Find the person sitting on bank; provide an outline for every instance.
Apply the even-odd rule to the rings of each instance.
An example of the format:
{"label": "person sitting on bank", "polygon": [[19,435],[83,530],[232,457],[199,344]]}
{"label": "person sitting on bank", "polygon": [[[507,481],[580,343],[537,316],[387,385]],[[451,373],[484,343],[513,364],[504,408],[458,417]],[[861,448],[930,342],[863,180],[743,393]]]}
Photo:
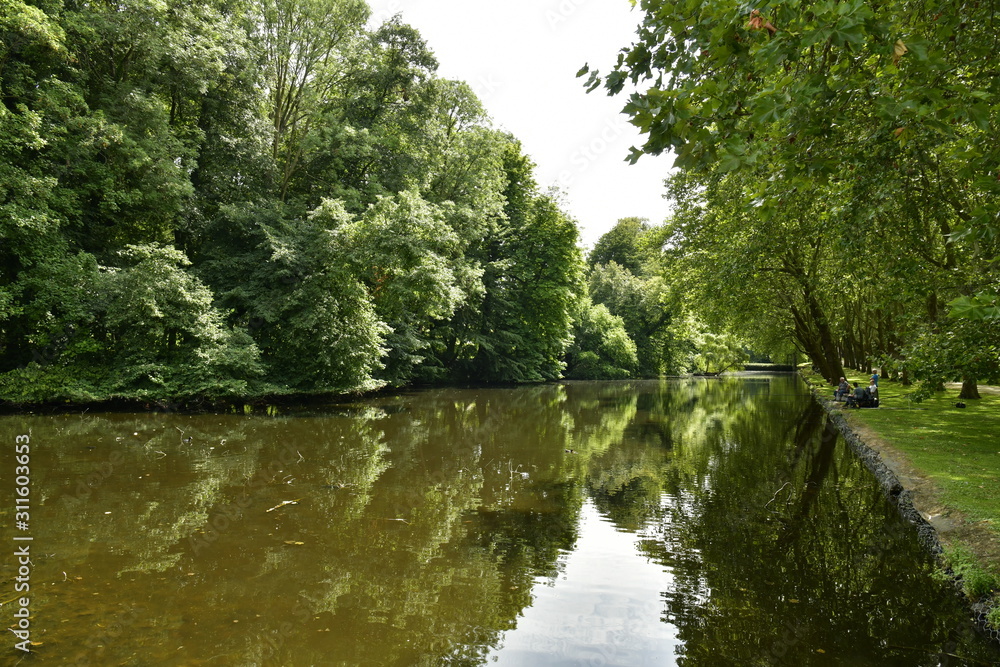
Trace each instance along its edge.
{"label": "person sitting on bank", "polygon": [[867,388],[868,399],[871,407],[878,407],[879,403],[879,393],[877,381],[876,379],[872,378],[868,387]]}
{"label": "person sitting on bank", "polygon": [[867,389],[859,386],[859,382],[853,382],[854,388],[853,393],[847,397],[847,402],[846,407],[860,407],[867,398]]}
{"label": "person sitting on bank", "polygon": [[850,392],[850,386],[844,377],[841,377],[839,385],[835,393],[835,401],[841,401],[845,400],[847,396]]}

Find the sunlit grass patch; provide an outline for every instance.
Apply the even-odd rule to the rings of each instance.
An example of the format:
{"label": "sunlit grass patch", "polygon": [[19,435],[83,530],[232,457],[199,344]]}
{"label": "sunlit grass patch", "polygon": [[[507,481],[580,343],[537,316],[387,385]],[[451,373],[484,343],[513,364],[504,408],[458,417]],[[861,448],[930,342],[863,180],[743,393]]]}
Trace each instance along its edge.
{"label": "sunlit grass patch", "polygon": [[[913,388],[882,380],[879,387],[881,408],[850,410],[851,418],[878,433],[889,445],[906,454],[912,464],[933,481],[939,487],[941,502],[963,513],[971,521],[982,521],[1000,532],[1000,440],[1000,396],[984,394],[982,399],[961,401],[968,407],[958,408],[958,390],[950,389],[917,403],[909,398]],[[867,376],[851,376],[848,381],[867,382]]]}

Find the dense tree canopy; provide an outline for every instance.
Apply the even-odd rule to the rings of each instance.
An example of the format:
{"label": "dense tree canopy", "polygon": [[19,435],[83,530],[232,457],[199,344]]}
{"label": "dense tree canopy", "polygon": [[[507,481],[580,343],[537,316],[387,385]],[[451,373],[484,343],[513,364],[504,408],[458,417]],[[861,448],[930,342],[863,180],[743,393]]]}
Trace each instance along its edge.
{"label": "dense tree canopy", "polygon": [[167,398],[355,390],[422,380],[526,382],[561,378],[584,278],[576,225],[534,181],[532,164],[516,139],[495,129],[469,85],[436,76],[437,60],[417,31],[395,18],[369,28],[369,7],[361,0],[312,0],[190,3],[131,0],[122,3],[33,0],[0,0],[0,396],[12,401],[95,400],[114,397]]}
{"label": "dense tree canopy", "polygon": [[[612,95],[634,86],[624,110],[647,139],[630,157],[672,151],[680,169],[669,185],[676,212],[664,232],[663,272],[680,277],[687,303],[714,326],[738,331],[760,349],[789,339],[833,382],[840,376],[842,362],[858,368],[877,366],[928,380],[928,386],[962,378],[968,386],[1000,375],[996,329],[1000,224],[1000,150],[995,140],[1000,120],[1000,84],[991,57],[997,50],[999,17],[992,2],[765,1],[750,5],[724,0],[641,0],[642,22],[635,42],[624,49],[608,75],[582,68],[591,90],[602,86]],[[984,326],[966,326],[964,320],[984,322]]]}
{"label": "dense tree canopy", "polygon": [[625,111],[647,138],[631,157],[672,151],[681,169],[667,183],[675,214],[664,225],[623,217],[584,258],[575,223],[535,181],[533,164],[516,138],[496,129],[468,84],[438,77],[436,56],[418,32],[397,17],[371,27],[366,3],[356,0],[256,0],[246,3],[0,1],[0,399],[19,401],[346,391],[430,381],[533,382],[569,377],[618,377],[715,370],[740,362],[748,349],[784,358],[794,347],[833,381],[848,367],[878,366],[931,387],[961,379],[972,394],[976,381],[1000,376],[998,309],[1000,234],[997,79],[991,64],[998,36],[990,3],[771,2],[750,7],[727,0],[643,1],[640,31],[606,76],[585,66],[589,86],[617,93],[634,83]]}
{"label": "dense tree canopy", "polygon": [[[588,288],[581,310],[580,326],[584,326],[581,340],[593,340],[597,332],[613,341],[619,320],[627,337],[635,346],[636,360],[632,366],[626,364],[620,351],[616,356],[602,355],[600,365],[587,354],[575,353],[589,377],[594,367],[619,368],[616,372],[605,372],[604,376],[614,376],[633,366],[637,374],[644,377],[654,377],[664,374],[680,374],[699,370],[697,358],[701,351],[697,341],[706,337],[700,333],[700,325],[685,302],[681,277],[662,272],[661,260],[666,228],[649,224],[645,219],[623,218],[600,238],[589,255]],[[591,354],[610,349],[607,341],[590,350]],[[610,320],[599,310],[593,310],[594,305],[604,308],[614,319]],[[597,331],[585,333],[588,326],[601,325]]]}

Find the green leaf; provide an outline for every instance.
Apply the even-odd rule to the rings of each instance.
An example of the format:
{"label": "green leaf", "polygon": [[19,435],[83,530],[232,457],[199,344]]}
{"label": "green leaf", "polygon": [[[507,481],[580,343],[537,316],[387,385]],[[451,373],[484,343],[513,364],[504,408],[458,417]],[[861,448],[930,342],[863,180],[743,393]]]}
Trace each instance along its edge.
{"label": "green leaf", "polygon": [[719,168],[724,172],[729,172],[734,171],[740,168],[743,162],[741,156],[729,152],[723,154],[719,163]]}
{"label": "green leaf", "polygon": [[981,294],[972,297],[964,296],[949,302],[950,310],[949,317],[957,319],[984,320],[991,320],[1000,319],[1000,308],[997,304],[1000,299],[1000,294]]}

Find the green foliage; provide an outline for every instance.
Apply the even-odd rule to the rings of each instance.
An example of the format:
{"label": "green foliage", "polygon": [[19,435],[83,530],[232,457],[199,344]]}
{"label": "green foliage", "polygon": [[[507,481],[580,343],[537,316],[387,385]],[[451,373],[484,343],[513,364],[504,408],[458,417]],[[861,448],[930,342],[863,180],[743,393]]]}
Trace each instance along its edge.
{"label": "green foliage", "polygon": [[498,183],[491,177],[474,189],[500,205],[491,211],[469,211],[464,195],[458,202],[445,202],[444,210],[464,249],[464,260],[456,265],[456,275],[466,297],[450,320],[434,326],[430,363],[423,369],[424,380],[449,378],[478,382],[536,382],[561,378],[565,362],[563,357],[572,337],[572,314],[582,287],[582,260],[575,223],[562,212],[553,197],[540,193],[533,176],[534,166],[515,139],[490,133],[484,136],[500,151],[488,162],[490,173],[498,164],[500,191],[489,192]]}
{"label": "green foliage", "polygon": [[739,340],[731,334],[718,334],[706,331],[701,333],[693,342],[697,351],[693,359],[693,363],[695,368],[706,373],[719,373],[724,371],[737,369],[747,361],[747,356],[743,347]]}
{"label": "green foliage", "polygon": [[[414,192],[402,192],[395,196],[383,198],[373,205],[356,221],[337,230],[345,255],[373,301],[376,316],[390,328],[384,342],[388,350],[383,378],[390,383],[403,384],[411,379],[415,370],[425,359],[420,355],[430,346],[429,333],[434,322],[449,319],[466,297],[457,279],[454,261],[459,255],[459,238],[446,223],[440,208],[431,205]],[[327,202],[324,206],[328,208],[334,204]]]}
{"label": "green foliage", "polygon": [[1000,295],[993,293],[985,293],[970,297],[961,297],[950,302],[951,309],[950,316],[957,318],[963,318],[977,320],[993,320],[1000,319],[1000,306],[997,305]]}
{"label": "green foliage", "polygon": [[588,262],[591,267],[598,264],[608,264],[613,262],[634,274],[639,275],[643,270],[643,264],[646,259],[643,240],[650,228],[647,220],[639,218],[624,218],[619,220],[613,228],[602,236],[588,255]]}
{"label": "green foliage", "polygon": [[104,363],[117,371],[111,392],[116,395],[187,397],[242,394],[248,390],[247,380],[260,374],[257,349],[245,332],[232,330],[224,325],[222,315],[213,305],[213,294],[202,282],[184,269],[191,263],[180,251],[166,246],[129,246],[120,253],[120,267],[104,269],[98,276],[97,290],[102,296],[102,336],[114,363]]}
{"label": "green foliage", "polygon": [[420,381],[461,380],[532,382],[561,378],[583,274],[576,226],[534,182],[533,165],[513,138],[493,128],[481,102],[467,84],[436,77],[437,60],[418,32],[397,17],[370,29],[368,6],[360,0],[316,0],[185,3],[137,0],[116,3],[32,3],[0,1],[0,397],[21,402],[349,391]]}
{"label": "green foliage", "polygon": [[639,375],[654,377],[666,372],[675,373],[680,371],[677,361],[678,351],[671,327],[675,313],[673,292],[661,276],[637,275],[614,261],[605,264],[598,264],[592,267],[589,276],[589,291],[594,302],[605,305],[611,313],[621,318],[629,337],[636,343],[639,362]]}
{"label": "green foliage", "polygon": [[1000,630],[1000,605],[994,605],[989,611],[986,616],[986,620],[993,629]]}
{"label": "green foliage", "polygon": [[1000,327],[993,321],[976,322],[967,318],[957,318],[942,322],[938,327],[922,327],[910,345],[904,349],[905,359],[900,365],[910,373],[912,378],[924,381],[915,393],[918,398],[925,398],[938,389],[946,382],[960,381],[967,378],[989,382],[1000,380]]}
{"label": "green foliage", "polygon": [[372,374],[381,367],[385,326],[378,318],[367,291],[345,261],[344,227],[350,223],[351,217],[338,202],[329,202],[305,219],[290,217],[282,206],[229,211],[211,230],[215,235],[202,269],[234,325],[248,330],[260,348],[270,381],[287,390],[350,390],[373,386]]}
{"label": "green foliage", "polygon": [[[694,0],[681,8],[660,0],[644,0],[641,38],[623,52],[610,76],[590,72],[590,86],[604,85],[610,93],[620,92],[626,82],[650,81],[647,92],[632,94],[625,110],[648,139],[640,151],[653,154],[673,148],[683,168],[718,163],[727,171],[751,165],[771,153],[791,169],[807,174],[823,174],[830,162],[851,156],[843,145],[839,156],[824,149],[853,128],[843,121],[845,115],[858,113],[867,130],[887,133],[907,127],[893,138],[900,143],[936,138],[966,148],[983,146],[975,132],[988,130],[995,118],[988,103],[991,75],[983,60],[998,43],[987,4],[975,6],[942,5],[932,20],[906,0],[874,5],[864,2],[791,4],[766,3],[754,9],[725,2]],[[769,144],[760,140],[772,128],[780,128],[783,136],[801,139]]]}
{"label": "green foliage", "polygon": [[996,356],[991,339],[952,345],[951,327],[942,325],[943,338],[927,338],[923,324],[936,334],[948,303],[954,316],[981,321],[995,319],[998,195],[996,129],[999,120],[994,73],[987,64],[999,45],[991,3],[941,4],[932,11],[906,0],[877,3],[765,3],[755,6],[705,0],[678,3],[642,0],[642,22],[636,42],[623,50],[609,75],[584,67],[588,87],[620,94],[629,82],[642,92],[631,93],[623,110],[646,138],[630,159],[671,150],[681,171],[670,183],[675,213],[663,242],[662,272],[679,278],[690,309],[719,329],[738,331],[755,347],[776,349],[791,340],[831,382],[839,376],[842,359],[857,367],[901,359],[921,346],[929,360],[932,348],[951,349],[940,360],[948,373],[973,374],[971,356]]}
{"label": "green foliage", "polygon": [[1000,581],[995,575],[990,573],[976,558],[968,548],[961,544],[957,544],[946,549],[944,559],[946,564],[961,581],[964,593],[973,600],[988,599],[1000,589]]}
{"label": "green foliage", "polygon": [[[17,402],[38,402],[54,399],[92,400],[101,394],[94,384],[100,378],[90,367],[107,359],[106,347],[95,333],[95,325],[98,320],[95,287],[100,277],[100,268],[92,256],[82,253],[77,255],[56,257],[38,264],[23,272],[16,286],[16,298],[24,304],[4,318],[5,340],[4,349],[5,367],[0,375],[0,398]],[[32,297],[25,302],[21,300],[28,295]]]}
{"label": "green foliage", "polygon": [[94,400],[110,397],[177,398],[200,396],[231,396],[247,393],[250,380],[261,374],[258,351],[246,333],[225,327],[221,313],[214,307],[212,291],[186,270],[190,263],[184,255],[173,248],[149,245],[128,247],[119,253],[116,267],[99,266],[92,256],[83,253],[39,266],[25,276],[24,287],[36,296],[26,314],[36,324],[26,337],[34,352],[32,361],[3,375],[3,398],[20,403],[55,399]]}
{"label": "green foliage", "polygon": [[593,304],[586,298],[581,300],[578,310],[574,317],[573,342],[567,354],[568,365],[567,378],[582,380],[607,379],[621,379],[632,377],[639,368],[636,345],[628,335],[622,318],[612,315],[604,304]]}
{"label": "green foliage", "polygon": [[258,48],[263,60],[268,97],[266,103],[267,115],[271,123],[271,155],[277,168],[277,196],[286,201],[292,193],[301,167],[314,159],[314,126],[320,124],[324,98],[341,75],[340,66],[353,39],[360,34],[370,12],[366,3],[360,0],[255,0],[249,4],[248,19],[260,27],[254,36],[259,41]]}
{"label": "green foliage", "polygon": [[477,377],[503,382],[535,382],[559,379],[565,366],[564,354],[571,341],[572,314],[576,296],[582,288],[582,254],[577,246],[578,231],[573,221],[560,211],[554,199],[548,196],[535,194],[527,199],[526,209],[510,219],[500,238],[504,256],[494,263],[484,280],[486,288],[482,329],[490,334],[479,337],[477,354],[472,363]]}

